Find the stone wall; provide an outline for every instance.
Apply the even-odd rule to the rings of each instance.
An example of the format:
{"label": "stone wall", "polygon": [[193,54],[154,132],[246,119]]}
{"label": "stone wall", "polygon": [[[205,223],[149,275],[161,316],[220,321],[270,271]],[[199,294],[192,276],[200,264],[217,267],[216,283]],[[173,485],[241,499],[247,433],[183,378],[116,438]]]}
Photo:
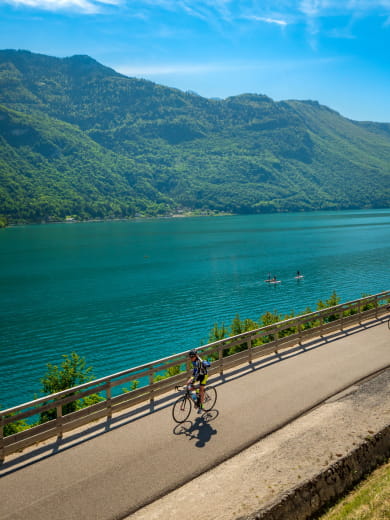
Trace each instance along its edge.
{"label": "stone wall", "polygon": [[237,520],[307,520],[333,502],[354,486],[366,475],[390,456],[390,424],[383,430],[368,438],[355,449],[309,481],[303,483],[277,499],[270,505],[248,516],[241,517]]}

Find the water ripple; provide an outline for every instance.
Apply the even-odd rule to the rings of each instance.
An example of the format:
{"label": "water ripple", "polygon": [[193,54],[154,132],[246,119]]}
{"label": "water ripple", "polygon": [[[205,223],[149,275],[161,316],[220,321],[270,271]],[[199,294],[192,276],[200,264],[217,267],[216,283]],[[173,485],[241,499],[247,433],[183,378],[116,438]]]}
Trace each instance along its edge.
{"label": "water ripple", "polygon": [[[0,351],[3,373],[0,390],[0,402],[3,407],[31,399],[40,389],[39,379],[44,375],[47,363],[60,364],[63,355],[75,351],[86,358],[88,364],[93,366],[95,376],[99,377],[207,343],[209,332],[215,323],[229,325],[237,312],[243,318],[258,320],[264,312],[276,310],[280,313],[303,312],[308,305],[314,308],[318,299],[327,299],[334,289],[344,301],[389,289],[390,241],[390,210],[283,215],[273,215],[138,222],[91,224],[76,226],[36,226],[8,229],[1,236],[2,269],[0,275],[2,313],[0,325]],[[275,287],[263,282],[270,272],[283,282]],[[293,278],[297,268],[306,275],[299,283]]]}

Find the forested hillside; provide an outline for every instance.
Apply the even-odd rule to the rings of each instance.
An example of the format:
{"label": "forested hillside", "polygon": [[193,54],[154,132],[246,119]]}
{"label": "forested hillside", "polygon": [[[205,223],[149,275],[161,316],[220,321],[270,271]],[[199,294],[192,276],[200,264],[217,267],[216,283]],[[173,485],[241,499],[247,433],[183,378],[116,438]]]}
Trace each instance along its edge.
{"label": "forested hillside", "polygon": [[19,51],[0,51],[0,214],[11,222],[59,220],[69,216],[86,219],[168,214],[179,210],[246,213],[301,210],[388,207],[390,202],[390,124],[350,121],[328,108],[311,101],[290,101],[276,102],[264,95],[246,94],[221,100],[213,100],[141,80],[125,77],[84,55],[61,59]]}

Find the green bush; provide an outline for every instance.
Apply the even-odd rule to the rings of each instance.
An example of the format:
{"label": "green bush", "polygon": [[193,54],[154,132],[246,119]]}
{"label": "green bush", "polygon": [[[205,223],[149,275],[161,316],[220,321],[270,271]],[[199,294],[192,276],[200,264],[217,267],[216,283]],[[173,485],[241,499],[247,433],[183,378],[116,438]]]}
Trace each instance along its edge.
{"label": "green bush", "polygon": [[[47,364],[47,374],[41,379],[42,389],[42,393],[46,395],[56,393],[85,383],[93,379],[91,372],[93,367],[86,367],[86,360],[73,351],[70,355],[62,355],[64,359],[59,366],[51,364]],[[62,411],[63,415],[70,413],[103,400],[103,398],[96,393],[87,397],[76,400],[64,405]],[[56,418],[56,409],[54,408],[40,414],[40,423],[42,423]],[[76,395],[73,393],[69,393],[69,396]]]}

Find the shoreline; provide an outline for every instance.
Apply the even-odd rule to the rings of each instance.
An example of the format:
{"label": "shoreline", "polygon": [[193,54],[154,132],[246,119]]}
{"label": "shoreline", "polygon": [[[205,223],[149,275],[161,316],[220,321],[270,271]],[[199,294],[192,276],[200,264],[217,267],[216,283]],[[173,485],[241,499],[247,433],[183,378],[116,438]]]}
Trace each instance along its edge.
{"label": "shoreline", "polygon": [[195,212],[187,212],[189,213],[164,215],[158,216],[138,216],[132,217],[110,218],[96,218],[84,220],[70,219],[50,221],[15,223],[11,223],[4,226],[0,226],[0,229],[11,228],[16,227],[49,225],[68,224],[102,223],[107,222],[129,222],[155,220],[166,220],[183,218],[197,218],[214,217],[235,216],[239,214],[225,212],[213,213],[204,213],[200,214]]}
{"label": "shoreline", "polygon": [[328,213],[367,212],[382,212],[380,211],[389,212],[390,208],[385,207],[383,208],[355,208],[333,209],[300,210],[292,211],[279,211],[259,213],[246,213],[216,212],[202,213],[187,211],[189,212],[167,214],[158,216],[146,215],[139,215],[132,217],[108,218],[94,218],[83,220],[71,219],[35,222],[11,223],[1,226],[0,224],[0,229],[29,226],[36,226],[57,224],[76,224],[93,223],[116,222],[127,222],[163,220],[194,218],[216,217],[237,216],[274,215],[284,214],[291,215],[299,214]]}

